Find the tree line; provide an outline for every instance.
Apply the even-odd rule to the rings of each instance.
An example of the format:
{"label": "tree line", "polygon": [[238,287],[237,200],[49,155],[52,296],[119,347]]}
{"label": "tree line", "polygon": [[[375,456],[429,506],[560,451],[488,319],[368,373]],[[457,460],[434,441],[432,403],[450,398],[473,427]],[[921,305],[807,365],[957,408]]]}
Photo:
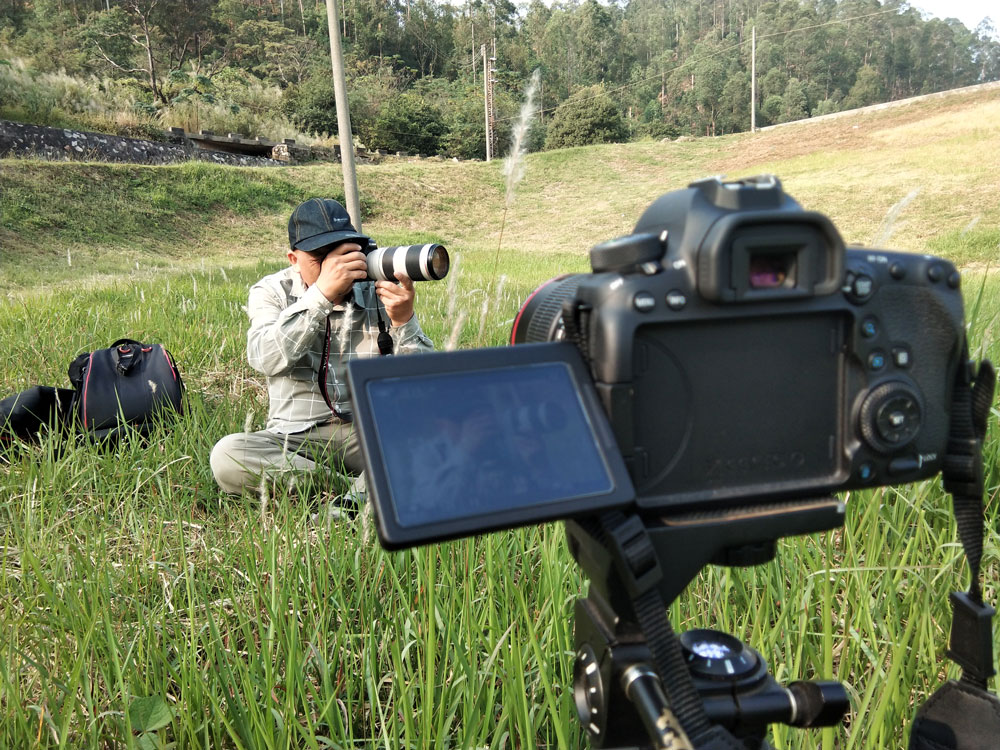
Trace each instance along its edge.
{"label": "tree line", "polygon": [[[509,0],[470,0],[455,5],[429,0],[338,0],[354,134],[369,148],[473,158],[485,156],[484,73],[492,76],[496,124],[501,153],[531,71],[541,69],[540,112],[530,137],[533,149],[632,139],[725,134],[751,128],[751,63],[756,67],[756,124],[762,126],[1000,78],[1000,42],[988,20],[971,30],[956,20],[923,19],[918,10],[899,0],[737,0],[564,0],[516,5]],[[27,60],[37,70],[100,77],[102,87],[130,92],[132,106],[153,115],[183,101],[274,108],[307,133],[337,132],[325,0],[0,0],[0,54]],[[263,87],[279,93],[263,100],[248,93]],[[756,32],[756,55],[751,60],[751,33]]]}

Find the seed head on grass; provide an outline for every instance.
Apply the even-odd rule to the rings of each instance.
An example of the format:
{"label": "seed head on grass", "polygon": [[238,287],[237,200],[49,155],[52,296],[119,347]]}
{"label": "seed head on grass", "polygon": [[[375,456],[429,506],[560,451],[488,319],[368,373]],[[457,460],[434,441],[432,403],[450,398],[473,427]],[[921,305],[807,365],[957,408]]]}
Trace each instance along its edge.
{"label": "seed head on grass", "polygon": [[456,318],[444,347],[445,351],[452,351],[456,348],[468,314],[464,309]]}
{"label": "seed head on grass", "polygon": [[260,503],[261,526],[265,528],[269,527],[268,520],[268,509],[270,498],[270,494],[268,490],[268,477],[266,472],[261,472],[258,490],[258,496]]}
{"label": "seed head on grass", "polygon": [[453,319],[458,296],[457,292],[458,286],[458,270],[459,256],[457,252],[452,260],[446,292],[447,302],[446,319]]}
{"label": "seed head on grass", "polygon": [[874,247],[884,247],[888,242],[896,227],[896,223],[903,211],[920,193],[920,188],[916,188],[909,193],[902,199],[890,208],[874,238],[872,243]]}

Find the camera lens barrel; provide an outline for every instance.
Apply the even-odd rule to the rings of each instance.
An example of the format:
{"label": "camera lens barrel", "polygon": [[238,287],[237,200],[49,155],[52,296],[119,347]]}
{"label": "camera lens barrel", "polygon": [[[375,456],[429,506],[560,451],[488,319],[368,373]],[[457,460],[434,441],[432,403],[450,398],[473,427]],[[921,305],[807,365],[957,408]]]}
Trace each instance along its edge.
{"label": "camera lens barrel", "polygon": [[512,327],[510,344],[537,343],[560,340],[565,336],[562,314],[562,305],[564,301],[573,297],[584,274],[571,274],[556,277],[547,281],[535,290],[522,305]]}
{"label": "camera lens barrel", "polygon": [[385,280],[394,281],[396,273],[402,271],[413,281],[440,280],[447,275],[450,265],[449,255],[445,247],[437,243],[375,248],[367,254],[368,278],[372,280]]}

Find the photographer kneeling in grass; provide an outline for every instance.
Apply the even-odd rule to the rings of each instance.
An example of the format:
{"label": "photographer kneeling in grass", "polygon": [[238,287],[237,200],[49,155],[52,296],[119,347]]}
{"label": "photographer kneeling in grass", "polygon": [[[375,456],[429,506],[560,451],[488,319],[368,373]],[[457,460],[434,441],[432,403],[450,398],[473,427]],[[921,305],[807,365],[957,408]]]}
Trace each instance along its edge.
{"label": "photographer kneeling in grass", "polygon": [[[370,240],[355,230],[346,209],[335,200],[313,198],[299,205],[289,218],[289,267],[263,278],[250,289],[247,309],[250,320],[247,348],[249,365],[267,377],[270,410],[265,430],[227,435],[214,446],[209,460],[216,481],[225,492],[257,491],[263,481],[282,481],[290,490],[307,474],[331,480],[339,470],[356,477],[347,494],[335,500],[327,513],[334,518],[340,510],[356,511],[364,501],[363,459],[352,423],[350,395],[346,377],[347,362],[356,357],[373,357],[393,351],[398,354],[432,351],[433,344],[422,331],[414,313],[415,292],[412,280],[400,271],[395,274],[398,284],[391,281],[369,282],[364,249]],[[381,337],[386,315],[391,325]]]}

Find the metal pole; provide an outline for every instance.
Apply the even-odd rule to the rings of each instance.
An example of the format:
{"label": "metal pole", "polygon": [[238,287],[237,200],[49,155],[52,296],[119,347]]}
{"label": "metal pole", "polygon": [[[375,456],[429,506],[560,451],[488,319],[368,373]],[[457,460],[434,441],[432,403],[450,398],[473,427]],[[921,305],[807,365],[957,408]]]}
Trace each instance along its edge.
{"label": "metal pole", "polygon": [[756,79],[755,68],[756,40],[755,25],[752,29],[752,48],[751,71],[751,132],[756,132]]}
{"label": "metal pole", "polygon": [[489,130],[491,155],[495,157],[498,151],[494,88],[494,84],[497,83],[496,75],[496,39],[494,36],[493,43],[493,54],[489,62],[489,93],[488,97],[489,101],[489,113],[488,113],[490,124]]}
{"label": "metal pole", "polygon": [[487,56],[485,43],[481,48],[481,52],[483,60],[484,72],[483,78],[484,82],[485,131],[486,137],[486,161],[490,161],[492,157],[491,109],[490,94],[490,83],[489,62]]}
{"label": "metal pole", "polygon": [[341,44],[339,17],[337,7],[337,0],[326,0],[333,77],[338,125],[338,137],[340,144],[341,159],[345,191],[346,207],[356,231],[361,232],[362,228],[353,143]]}

